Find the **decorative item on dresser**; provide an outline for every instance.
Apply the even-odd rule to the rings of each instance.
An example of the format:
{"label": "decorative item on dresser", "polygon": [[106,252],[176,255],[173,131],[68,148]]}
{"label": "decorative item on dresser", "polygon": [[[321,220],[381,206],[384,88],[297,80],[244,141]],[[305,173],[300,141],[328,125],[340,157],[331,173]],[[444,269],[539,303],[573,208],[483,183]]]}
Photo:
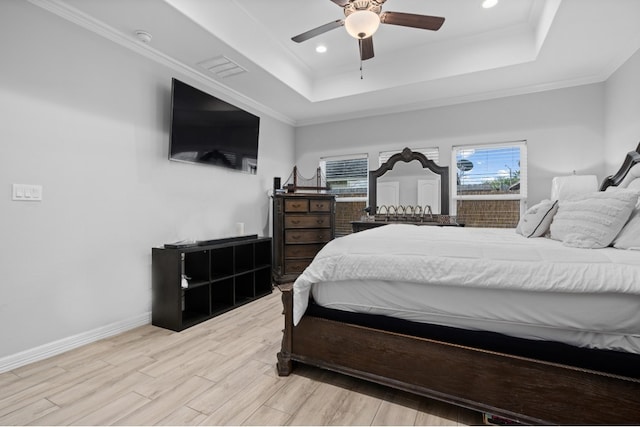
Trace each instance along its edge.
{"label": "decorative item on dresser", "polygon": [[300,193],[278,193],[273,195],[274,213],[273,231],[274,253],[273,278],[276,283],[292,282],[306,268],[317,253],[326,243],[334,239],[335,235],[335,196],[328,194]]}

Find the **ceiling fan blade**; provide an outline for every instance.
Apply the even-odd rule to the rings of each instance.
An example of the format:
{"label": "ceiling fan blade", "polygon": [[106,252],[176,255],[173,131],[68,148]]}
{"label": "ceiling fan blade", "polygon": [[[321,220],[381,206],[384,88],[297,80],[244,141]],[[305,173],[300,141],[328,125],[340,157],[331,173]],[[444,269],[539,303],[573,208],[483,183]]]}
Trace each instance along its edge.
{"label": "ceiling fan blade", "polygon": [[302,42],[319,35],[344,25],[344,20],[340,19],[335,21],[328,23],[313,29],[300,34],[292,38],[293,41],[298,43]]}
{"label": "ceiling fan blade", "polygon": [[334,3],[341,7],[343,7],[349,4],[349,0],[330,0]]}
{"label": "ceiling fan blade", "polygon": [[446,18],[441,17],[395,12],[383,12],[380,16],[381,23],[403,26],[436,31],[440,29]]}
{"label": "ceiling fan blade", "polygon": [[358,39],[359,48],[361,59],[362,61],[370,59],[374,57],[373,40],[372,36],[364,39]]}

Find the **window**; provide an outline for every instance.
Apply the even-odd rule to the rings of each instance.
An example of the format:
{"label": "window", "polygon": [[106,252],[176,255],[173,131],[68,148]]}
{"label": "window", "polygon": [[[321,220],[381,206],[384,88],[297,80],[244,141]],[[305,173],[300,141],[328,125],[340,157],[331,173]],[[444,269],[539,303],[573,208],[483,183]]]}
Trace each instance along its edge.
{"label": "window", "polygon": [[456,174],[451,177],[456,180],[453,186],[453,196],[457,217],[469,226],[516,227],[527,196],[526,141],[515,141],[507,143],[463,146],[452,147],[452,163],[455,167]]}
{"label": "window", "polygon": [[[435,147],[436,148],[426,148],[412,149],[412,151],[421,153],[425,155],[428,159],[439,165],[439,148]],[[384,152],[380,152],[379,157],[379,166],[386,162],[393,155],[399,153],[399,151],[386,151]]]}
{"label": "window", "polygon": [[320,162],[321,169],[326,185],[330,187],[329,192],[336,195],[337,201],[344,201],[345,198],[353,198],[366,200],[368,191],[368,159],[366,155],[355,155],[351,156],[322,158]]}
{"label": "window", "polygon": [[320,166],[325,183],[330,187],[329,192],[336,195],[336,207],[335,232],[336,238],[352,233],[351,221],[360,220],[366,207],[368,196],[368,158],[366,154],[337,157],[328,157],[320,159]]}

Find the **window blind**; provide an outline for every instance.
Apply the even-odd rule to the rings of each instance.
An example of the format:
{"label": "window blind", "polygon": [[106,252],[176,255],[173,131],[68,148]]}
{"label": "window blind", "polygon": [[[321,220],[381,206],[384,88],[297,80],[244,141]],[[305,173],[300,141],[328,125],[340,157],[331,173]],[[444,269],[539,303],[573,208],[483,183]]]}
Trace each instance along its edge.
{"label": "window blind", "polygon": [[[423,154],[430,160],[439,165],[440,165],[439,160],[439,148],[435,147],[427,148],[412,149],[412,151],[417,152]],[[400,151],[385,151],[379,153],[379,167],[387,161],[388,161],[391,156],[398,153]]]}
{"label": "window blind", "polygon": [[366,156],[355,156],[353,157],[329,158],[322,159],[320,163],[321,169],[325,179],[326,184],[330,187],[330,193],[334,194],[338,197],[367,197],[368,187],[368,160]]}
{"label": "window blind", "polygon": [[526,144],[522,141],[512,143],[480,146],[461,146],[453,148],[453,157],[456,174],[455,196],[487,196],[491,197],[506,196],[516,196],[515,198],[526,198]]}

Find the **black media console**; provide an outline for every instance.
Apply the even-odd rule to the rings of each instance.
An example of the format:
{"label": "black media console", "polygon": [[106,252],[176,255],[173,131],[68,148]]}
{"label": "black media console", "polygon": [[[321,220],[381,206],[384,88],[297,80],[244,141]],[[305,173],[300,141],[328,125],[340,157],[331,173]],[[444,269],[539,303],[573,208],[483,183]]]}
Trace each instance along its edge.
{"label": "black media console", "polygon": [[176,331],[180,331],[265,295],[270,294],[272,290],[271,273],[272,251],[271,238],[248,237],[244,236],[239,238],[230,238],[208,241],[204,244],[180,248],[152,248],[152,324],[161,327]]}

